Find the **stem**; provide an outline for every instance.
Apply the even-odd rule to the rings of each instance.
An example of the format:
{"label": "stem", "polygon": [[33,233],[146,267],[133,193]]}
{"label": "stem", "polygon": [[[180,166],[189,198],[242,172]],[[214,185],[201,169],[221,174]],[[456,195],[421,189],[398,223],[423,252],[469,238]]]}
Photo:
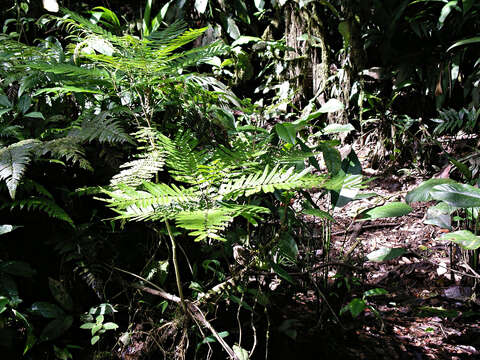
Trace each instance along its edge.
{"label": "stem", "polygon": [[177,256],[176,249],[176,245],[168,220],[165,220],[166,227],[171,241],[172,251],[172,256],[175,272],[178,293],[184,314],[186,315],[188,314],[183,293],[180,276]]}

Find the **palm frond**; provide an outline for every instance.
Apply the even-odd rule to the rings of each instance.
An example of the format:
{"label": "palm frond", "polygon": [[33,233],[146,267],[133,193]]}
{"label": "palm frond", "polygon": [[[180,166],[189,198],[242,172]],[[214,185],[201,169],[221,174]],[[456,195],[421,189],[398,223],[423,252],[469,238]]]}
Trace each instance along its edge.
{"label": "palm frond", "polygon": [[39,140],[29,139],[27,140],[23,140],[6,147],[0,149],[0,180],[5,180],[11,198],[14,199],[17,188],[27,167],[31,160],[31,154],[35,147],[40,143]]}

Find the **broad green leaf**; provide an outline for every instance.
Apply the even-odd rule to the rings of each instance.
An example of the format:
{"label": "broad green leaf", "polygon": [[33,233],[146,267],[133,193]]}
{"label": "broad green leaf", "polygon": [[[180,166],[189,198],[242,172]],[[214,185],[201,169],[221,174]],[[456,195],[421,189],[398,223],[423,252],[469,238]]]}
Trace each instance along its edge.
{"label": "broad green leaf", "polygon": [[296,126],[292,124],[288,123],[280,123],[275,125],[275,129],[277,134],[279,138],[288,143],[295,145],[296,143]]}
{"label": "broad green leaf", "polygon": [[459,41],[455,43],[447,49],[447,52],[457,47],[469,44],[476,43],[480,42],[480,37],[472,37],[474,38],[470,38]]}
{"label": "broad green leaf", "polygon": [[360,213],[357,217],[357,219],[362,220],[372,220],[380,218],[399,217],[403,216],[411,212],[412,208],[408,205],[402,202],[393,202],[387,204],[370,209],[364,211]]}
{"label": "broad green leaf", "polygon": [[40,341],[49,341],[57,338],[64,334],[71,326],[73,322],[73,316],[69,315],[63,317],[57,318],[48,323],[42,331],[40,337]]}
{"label": "broad green leaf", "polygon": [[32,268],[29,263],[28,263],[21,261],[0,261],[0,272],[8,273],[8,274],[16,276],[27,277],[31,277],[35,275],[36,273],[35,269]]}
{"label": "broad green leaf", "polygon": [[95,337],[94,335],[91,339],[91,345],[95,345],[99,340],[100,338],[97,334]]}
{"label": "broad green leaf", "polygon": [[378,262],[387,261],[401,256],[406,253],[406,249],[402,248],[391,248],[385,247],[374,251],[368,254],[367,257],[369,261]]}
{"label": "broad green leaf", "polygon": [[56,301],[65,309],[69,311],[73,311],[73,301],[72,299],[61,282],[57,280],[50,278],[49,279],[49,287],[52,294]]}
{"label": "broad green leaf", "polygon": [[106,330],[114,330],[118,328],[119,327],[116,323],[110,322],[106,322],[108,323],[103,324],[103,328]]}
{"label": "broad green leaf", "polygon": [[442,239],[449,240],[460,245],[463,248],[467,250],[477,250],[480,246],[480,237],[467,230],[462,230],[454,232],[445,234],[440,238]]}
{"label": "broad green leaf", "polygon": [[322,113],[329,113],[338,111],[344,109],[344,107],[343,103],[336,99],[329,99],[318,111]]}
{"label": "broad green leaf", "polygon": [[96,324],[94,323],[85,323],[81,325],[80,328],[83,329],[87,329],[89,330],[93,328]]}
{"label": "broad green leaf", "polygon": [[323,156],[324,160],[330,175],[333,176],[337,175],[341,169],[342,161],[340,152],[335,148],[334,147],[326,146],[322,146],[321,149]]}
{"label": "broad green leaf", "polygon": [[26,117],[33,118],[37,118],[45,120],[44,115],[43,117],[42,113],[38,112],[31,112],[24,115]]}
{"label": "broad green leaf", "polygon": [[203,14],[206,10],[208,4],[208,0],[195,0],[195,8],[199,14]]}
{"label": "broad green leaf", "polygon": [[318,110],[314,112],[311,113],[303,119],[297,120],[296,123],[299,124],[304,124],[308,122],[317,118],[323,114],[338,111],[344,108],[344,106],[339,100],[335,99],[330,99]]}
{"label": "broad green leaf", "polygon": [[430,193],[435,185],[457,183],[450,179],[437,178],[433,178],[428,180],[424,182],[419,186],[415,189],[407,193],[406,197],[405,199],[407,203],[418,202],[423,202],[433,200]]}
{"label": "broad green leaf", "polygon": [[352,124],[339,124],[333,123],[335,124],[330,124],[323,128],[321,132],[319,133],[326,134],[334,134],[346,132],[354,131],[355,129]]}
{"label": "broad green leaf", "polygon": [[248,36],[244,36],[242,35],[236,40],[232,43],[231,47],[233,48],[233,47],[245,44],[252,42],[258,42],[262,41],[262,39],[258,37]]}
{"label": "broad green leaf", "polygon": [[331,216],[328,212],[318,209],[306,209],[308,210],[303,210],[303,213],[309,215],[315,216],[316,217],[323,218],[327,219],[331,221],[335,221],[335,220],[332,215]]}
{"label": "broad green leaf", "polygon": [[28,109],[30,108],[31,102],[31,97],[27,94],[23,94],[18,101],[17,105],[17,109],[23,113],[21,114],[25,114]]}
{"label": "broad green leaf", "polygon": [[65,312],[58,306],[54,304],[47,302],[34,302],[28,311],[33,314],[39,315],[45,318],[57,318],[65,316]]}
{"label": "broad green leaf", "polygon": [[6,95],[0,95],[0,106],[8,108],[11,108],[12,106],[12,104]]}
{"label": "broad green leaf", "polygon": [[453,184],[444,184],[435,186],[431,191],[431,195],[433,199],[445,202],[451,206],[459,208],[471,208],[480,207],[480,189],[467,184],[451,183]]}
{"label": "broad green leaf", "polygon": [[240,36],[240,31],[237,25],[236,24],[235,20],[230,17],[228,17],[227,22],[227,32],[230,36],[232,38],[235,40],[239,38]]}
{"label": "broad green leaf", "polygon": [[238,358],[240,360],[249,360],[249,356],[248,351],[237,345],[233,345],[233,347],[232,348],[235,354]]}
{"label": "broad green leaf", "polygon": [[352,301],[343,308],[342,309],[340,313],[341,314],[345,313],[346,311],[350,311],[351,315],[355,318],[366,309],[367,305],[365,300],[358,298],[354,298]]}
{"label": "broad green leaf", "polygon": [[375,289],[371,289],[364,292],[363,297],[365,298],[367,297],[374,296],[384,295],[388,294],[388,291],[382,288],[373,288]]}
{"label": "broad green leaf", "polygon": [[363,181],[361,165],[355,152],[351,150],[347,157],[342,162],[340,174],[341,173],[347,174],[343,181],[342,185],[339,191],[331,191],[331,201],[333,209],[341,208],[356,198],[358,193],[362,187],[362,181]]}

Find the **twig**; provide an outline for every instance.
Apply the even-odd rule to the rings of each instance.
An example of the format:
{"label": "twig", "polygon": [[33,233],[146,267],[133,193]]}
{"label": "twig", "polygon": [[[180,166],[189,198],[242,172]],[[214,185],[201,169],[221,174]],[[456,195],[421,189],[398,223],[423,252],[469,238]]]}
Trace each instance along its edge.
{"label": "twig", "polygon": [[[400,224],[396,223],[388,223],[384,224],[377,224],[363,225],[362,228],[363,229],[378,228],[390,226],[397,226]],[[335,232],[330,235],[332,236],[344,235],[355,230],[355,228],[351,228],[353,229],[348,229]]]}
{"label": "twig", "polygon": [[[189,311],[189,315],[200,322],[203,326],[209,330],[228,354],[231,359],[235,360],[239,360],[232,348],[223,340],[218,333],[208,321],[198,307],[198,306],[190,302],[185,301],[185,305]],[[168,299],[177,303],[181,302],[180,298],[174,295],[171,295],[163,291],[158,290],[154,289],[138,284],[129,284],[133,287],[148,293]]]}

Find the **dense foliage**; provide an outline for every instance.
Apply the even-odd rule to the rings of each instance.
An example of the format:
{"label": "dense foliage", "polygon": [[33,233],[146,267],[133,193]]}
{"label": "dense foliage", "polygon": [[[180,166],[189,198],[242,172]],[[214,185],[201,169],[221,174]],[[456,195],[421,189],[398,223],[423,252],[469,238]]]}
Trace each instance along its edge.
{"label": "dense foliage", "polygon": [[[332,254],[331,229],[337,212],[348,203],[376,195],[361,192],[367,182],[357,155],[350,145],[354,140],[373,145],[366,161],[373,167],[405,167],[405,172],[447,169],[456,180],[444,177],[429,180],[407,195],[406,203],[379,201],[378,206],[353,214],[348,230],[362,221],[407,215],[412,209],[407,202],[438,201],[428,211],[425,222],[450,230],[445,237],[461,247],[475,272],[478,268],[479,151],[476,137],[479,129],[480,37],[479,4],[474,1],[222,1],[208,0],[184,1],[106,2],[85,5],[53,1],[35,2],[17,0],[5,8],[0,43],[0,231],[0,348],[8,358],[173,358],[268,358],[276,355],[270,344],[283,338],[296,340],[295,322],[274,317],[276,307],[297,292],[316,294],[318,332],[338,331],[339,316],[359,316],[365,309],[379,315],[367,298],[387,293],[382,288],[370,289],[357,298],[351,285],[359,284],[364,260],[385,261],[405,254],[403,249],[381,249],[375,253],[353,256],[356,244]],[[459,133],[466,139],[464,148],[449,147],[448,140]]]}

